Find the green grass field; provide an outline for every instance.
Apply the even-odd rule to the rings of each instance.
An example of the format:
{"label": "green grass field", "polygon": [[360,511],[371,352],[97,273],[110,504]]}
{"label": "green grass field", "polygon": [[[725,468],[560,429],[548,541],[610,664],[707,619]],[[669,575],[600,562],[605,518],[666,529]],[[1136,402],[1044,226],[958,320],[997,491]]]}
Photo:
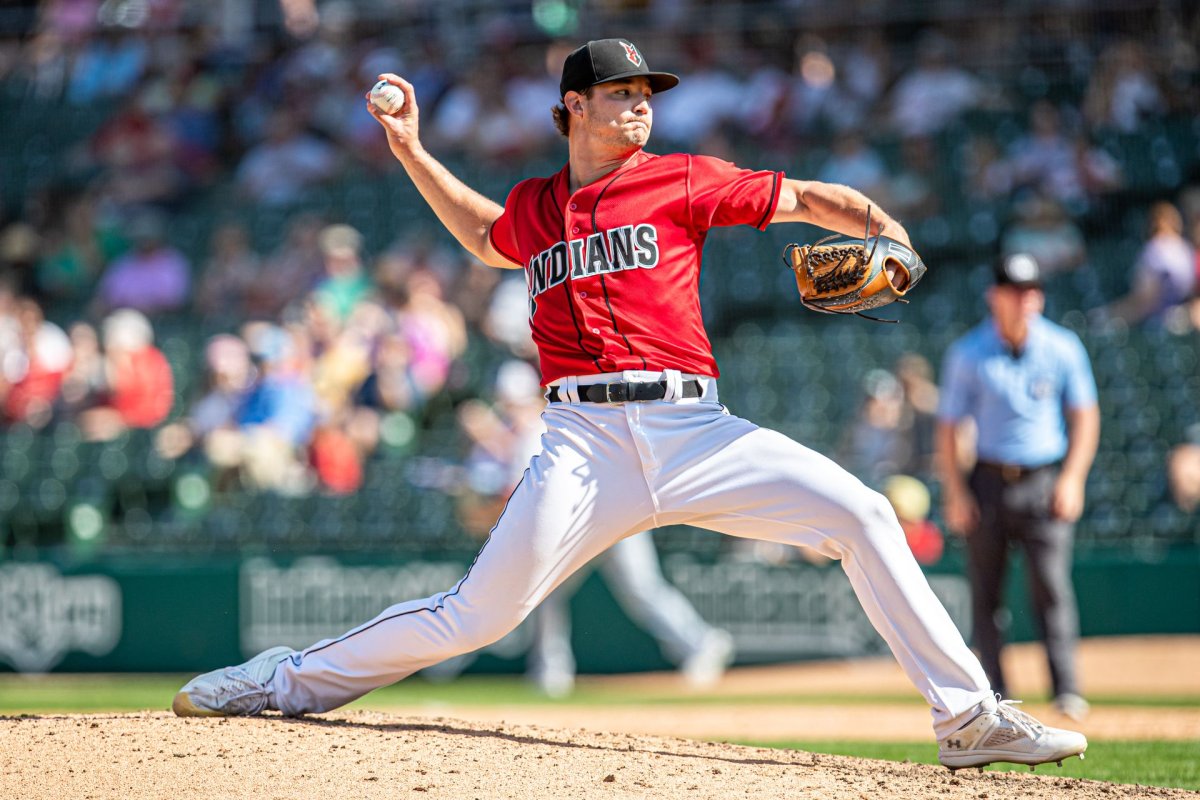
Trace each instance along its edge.
{"label": "green grass field", "polygon": [[[67,675],[21,676],[0,674],[0,715],[118,712],[168,708],[174,692],[190,676],[164,675]],[[433,683],[417,678],[375,692],[353,706],[386,711],[389,707],[424,705],[434,706],[553,705],[587,706],[701,704],[728,702],[722,695],[688,696],[650,690],[617,691],[609,686],[583,685],[569,701],[546,700],[517,676],[464,676],[450,683]],[[1182,788],[1200,791],[1200,740],[1176,741],[1129,741],[1101,740],[1090,743],[1087,760],[1070,759],[1061,770],[1052,765],[1037,768],[1039,773],[1122,783]],[[898,761],[936,763],[936,751],[929,741],[895,743],[866,741],[790,740],[786,741],[739,741],[743,744]],[[785,697],[737,697],[738,703],[920,703],[912,696],[858,696],[801,695]],[[1093,698],[1097,704],[1200,707],[1200,697],[1187,696],[1176,699],[1124,697]],[[1027,768],[1013,766],[988,769],[1014,770]]]}
{"label": "green grass field", "polygon": [[[1137,784],[1200,790],[1200,741],[1129,741],[1103,740],[1090,742],[1086,760],[1070,759],[1064,761],[1061,770],[1053,764],[1038,766],[1037,774],[1071,777],[1127,784]],[[802,741],[781,742],[741,742],[752,745],[896,761],[907,761],[919,763],[936,763],[936,751],[928,742],[900,743],[887,743],[860,741]],[[989,771],[1028,771],[1028,767],[1016,765],[987,767]]]}

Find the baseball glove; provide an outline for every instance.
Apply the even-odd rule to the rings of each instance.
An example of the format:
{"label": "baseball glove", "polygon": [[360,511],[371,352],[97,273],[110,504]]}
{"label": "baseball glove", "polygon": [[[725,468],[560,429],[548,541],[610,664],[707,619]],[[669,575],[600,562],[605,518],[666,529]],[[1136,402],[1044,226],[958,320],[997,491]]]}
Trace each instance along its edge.
{"label": "baseball glove", "polygon": [[867,211],[867,229],[862,240],[846,239],[834,242],[838,235],[827,237],[811,245],[789,244],[784,248],[784,261],[794,271],[801,300],[807,308],[824,313],[855,314],[876,321],[895,322],[866,315],[862,311],[878,308],[896,301],[909,302],[903,298],[924,276],[926,267],[918,255],[908,246],[882,235],[882,231],[874,237],[870,237],[870,207]]}

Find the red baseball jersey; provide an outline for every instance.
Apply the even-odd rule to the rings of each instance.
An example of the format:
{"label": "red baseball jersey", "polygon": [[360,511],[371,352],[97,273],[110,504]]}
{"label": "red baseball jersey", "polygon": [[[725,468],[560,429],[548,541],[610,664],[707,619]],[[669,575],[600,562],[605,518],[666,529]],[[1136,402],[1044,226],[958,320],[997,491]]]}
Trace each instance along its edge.
{"label": "red baseball jersey", "polygon": [[568,166],[552,177],[527,179],[514,187],[490,233],[493,247],[508,260],[524,266],[530,300],[530,325],[539,353],[543,383],[548,384],[565,376],[634,370],[673,370],[717,377],[718,372],[701,316],[698,287],[701,253],[709,229],[745,223],[763,229],[776,211],[783,173],[744,170],[718,158],[681,154],[658,156],[640,151],[617,170],[570,195]]}

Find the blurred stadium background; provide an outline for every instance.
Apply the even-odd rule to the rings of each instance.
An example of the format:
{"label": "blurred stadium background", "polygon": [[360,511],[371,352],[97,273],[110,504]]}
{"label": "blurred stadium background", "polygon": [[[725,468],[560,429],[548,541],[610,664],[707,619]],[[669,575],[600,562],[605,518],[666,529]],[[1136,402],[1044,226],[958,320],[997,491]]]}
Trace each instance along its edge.
{"label": "blurred stadium background", "polygon": [[[426,146],[464,180],[499,202],[518,178],[557,170],[566,152],[549,121],[562,54],[585,39],[625,35],[684,83],[656,104],[655,152],[687,149],[862,188],[905,222],[932,273],[895,327],[802,313],[779,252],[814,230],[721,231],[710,237],[700,290],[722,372],[722,399],[736,412],[837,457],[910,511],[910,540],[957,622],[969,623],[959,547],[941,536],[929,454],[930,395],[946,345],[982,317],[992,258],[1005,249],[1033,249],[1050,273],[1047,315],[1079,332],[1094,359],[1104,433],[1078,535],[1076,574],[1084,635],[1200,632],[1200,367],[1200,306],[1191,293],[1143,310],[1117,301],[1130,291],[1156,203],[1170,203],[1194,246],[1200,227],[1200,9],[1184,0],[1049,0],[991,5],[952,0],[707,2],[691,0],[196,3],[183,0],[62,0],[0,7],[0,668],[21,671],[193,670],[234,662],[268,644],[303,645],[366,619],[393,601],[445,589],[461,574],[508,490],[508,466],[464,420],[463,408],[503,407],[521,384],[510,364],[529,359],[523,278],[474,265],[443,231],[391,156],[361,97],[380,71],[400,72],[416,84]],[[733,633],[742,663],[882,652],[838,568],[685,527],[659,534],[665,571],[708,619]],[[665,666],[653,643],[629,624],[594,578],[574,600],[580,669],[608,673]],[[520,636],[473,664],[476,671],[520,669]],[[1012,582],[1014,637],[1032,637],[1019,569]]]}

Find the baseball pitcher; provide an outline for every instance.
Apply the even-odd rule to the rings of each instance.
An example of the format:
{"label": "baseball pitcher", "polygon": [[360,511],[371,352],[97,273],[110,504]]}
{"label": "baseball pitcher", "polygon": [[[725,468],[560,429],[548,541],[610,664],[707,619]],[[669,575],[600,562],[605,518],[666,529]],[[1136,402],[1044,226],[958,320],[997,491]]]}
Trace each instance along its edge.
{"label": "baseball pitcher", "polygon": [[525,270],[530,320],[548,403],[543,442],[467,573],[456,585],[431,597],[399,603],[354,630],[300,651],[273,647],[246,663],[198,676],[181,689],[172,706],[179,715],[305,714],[333,709],[434,663],[495,641],[515,627],[571,573],[634,531],[686,523],[738,536],[810,547],[841,562],[865,611],[930,707],[942,763],[953,768],[1008,761],[1033,765],[1084,753],[1083,735],[1046,726],[993,694],[983,670],[929,587],[887,500],[828,459],[791,439],[731,414],[718,402],[718,371],[701,317],[697,282],[706,235],[714,227],[804,222],[859,240],[836,245],[792,245],[787,252],[805,305],[827,313],[853,313],[902,298],[925,271],[902,226],[853,189],[740,168],[716,158],[685,154],[655,155],[645,149],[653,128],[653,97],[678,85],[677,76],[650,70],[641,51],[626,39],[588,41],[564,62],[555,122],[568,141],[568,162],[556,175],[519,182],[501,206],[466,186],[424,149],[419,137],[419,105],[411,84],[395,74],[379,76],[402,90],[405,100],[392,114],[368,105],[388,137],[390,148],[441,222],[473,256],[494,267]]}

